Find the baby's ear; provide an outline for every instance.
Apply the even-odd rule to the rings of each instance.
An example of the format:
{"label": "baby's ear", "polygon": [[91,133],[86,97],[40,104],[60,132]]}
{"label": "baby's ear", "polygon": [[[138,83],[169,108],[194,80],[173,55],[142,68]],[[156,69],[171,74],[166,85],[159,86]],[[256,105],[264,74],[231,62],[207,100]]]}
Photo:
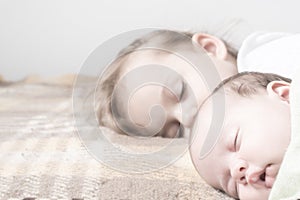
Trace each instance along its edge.
{"label": "baby's ear", "polygon": [[290,83],[283,81],[271,81],[267,86],[267,90],[268,94],[274,97],[279,97],[280,99],[289,103],[290,84]]}
{"label": "baby's ear", "polygon": [[203,33],[195,33],[192,38],[193,42],[194,42],[199,45],[206,50],[207,53],[212,55],[220,59],[226,59],[228,53],[227,48],[224,42],[220,39],[212,35],[207,34]]}

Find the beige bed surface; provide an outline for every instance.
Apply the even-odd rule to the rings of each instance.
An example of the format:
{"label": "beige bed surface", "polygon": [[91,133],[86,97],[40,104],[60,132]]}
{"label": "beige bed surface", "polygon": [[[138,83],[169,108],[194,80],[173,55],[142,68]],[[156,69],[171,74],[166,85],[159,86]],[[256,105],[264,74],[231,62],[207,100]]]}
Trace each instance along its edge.
{"label": "beige bed surface", "polygon": [[[21,199],[25,198],[48,199],[70,199],[74,198],[85,199],[203,199],[207,200],[214,199],[230,199],[223,194],[206,185],[196,172],[193,167],[187,152],[174,163],[165,168],[148,173],[134,174],[122,173],[98,162],[87,151],[76,134],[76,127],[73,119],[72,98],[72,84],[75,76],[69,75],[53,79],[45,79],[37,77],[30,77],[20,82],[8,83],[0,80],[0,199],[16,198]],[[106,130],[106,133],[114,143],[135,148],[150,149],[161,142],[165,142],[168,139],[156,138],[150,138],[143,142],[137,142],[135,138],[119,135]],[[178,139],[178,146],[187,142],[183,139]]]}

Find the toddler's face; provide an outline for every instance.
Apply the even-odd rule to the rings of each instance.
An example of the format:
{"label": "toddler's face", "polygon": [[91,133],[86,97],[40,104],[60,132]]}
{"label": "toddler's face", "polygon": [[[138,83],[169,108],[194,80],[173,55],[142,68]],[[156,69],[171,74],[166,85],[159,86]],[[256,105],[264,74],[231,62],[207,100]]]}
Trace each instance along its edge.
{"label": "toddler's face", "polygon": [[190,151],[193,162],[199,173],[209,184],[216,188],[224,191],[231,196],[236,198],[253,200],[254,199],[267,199],[276,177],[286,149],[290,141],[290,111],[288,99],[282,97],[274,92],[273,95],[267,94],[256,95],[249,97],[241,97],[233,94],[225,96],[225,117],[219,135],[219,137],[211,151],[204,158],[200,158],[200,152],[206,139],[210,126],[216,126],[212,120],[213,111],[211,100],[207,101],[203,106],[199,112],[192,132],[196,135],[192,142]]}
{"label": "toddler's face", "polygon": [[[127,119],[128,123],[132,123],[136,126],[143,127],[144,136],[150,136],[154,135],[153,132],[157,132],[157,128],[161,128],[156,135],[160,135],[164,137],[175,137],[181,135],[186,134],[191,126],[200,104],[207,95],[208,93],[208,89],[196,70],[188,63],[174,54],[166,53],[155,54],[149,50],[144,50],[133,52],[126,63],[125,69],[122,73],[124,74],[145,65],[162,66],[168,67],[176,72],[180,76],[176,77],[167,74],[157,73],[157,76],[165,76],[165,81],[160,84],[170,85],[169,89],[161,85],[155,83],[141,86],[133,92],[126,89],[132,80],[128,79],[124,82],[124,94],[132,92],[128,104],[128,108],[130,119]],[[154,115],[155,117],[150,118],[151,109],[158,105],[164,110],[164,115]],[[231,67],[226,67],[222,72],[221,76],[227,77],[237,72]],[[149,76],[148,71],[140,75],[139,79],[145,79]],[[166,121],[161,127],[160,123]],[[203,65],[208,65],[210,64],[203,63]],[[149,134],[144,134],[149,131]],[[125,98],[123,101],[127,101]]]}
{"label": "toddler's face", "polygon": [[[122,83],[124,88],[122,91],[123,95],[119,95],[123,102],[128,101],[128,111],[129,118],[125,122],[133,125],[131,129],[135,129],[135,127],[142,127],[141,135],[145,136],[160,135],[164,137],[171,137],[182,136],[186,129],[190,127],[197,112],[199,103],[207,92],[203,81],[193,67],[183,60],[175,55],[167,53],[154,54],[151,50],[143,50],[139,51],[133,52],[125,64],[124,70],[122,74],[130,73],[135,70],[140,70],[144,66],[146,66],[145,70],[141,70],[137,75],[123,79]],[[147,80],[152,76],[153,78],[160,77],[161,81],[140,85],[132,91],[130,87],[136,79]],[[199,94],[197,103],[194,98],[193,94]],[[155,113],[155,106],[159,106],[161,110]],[[166,67],[167,70],[160,70],[160,67]],[[183,110],[189,110],[189,113],[184,113]],[[156,71],[150,70],[156,67],[158,67]],[[130,98],[125,100],[129,94]],[[175,73],[171,73],[173,69]],[[165,122],[164,125],[160,123]],[[124,111],[126,108],[122,108]]]}

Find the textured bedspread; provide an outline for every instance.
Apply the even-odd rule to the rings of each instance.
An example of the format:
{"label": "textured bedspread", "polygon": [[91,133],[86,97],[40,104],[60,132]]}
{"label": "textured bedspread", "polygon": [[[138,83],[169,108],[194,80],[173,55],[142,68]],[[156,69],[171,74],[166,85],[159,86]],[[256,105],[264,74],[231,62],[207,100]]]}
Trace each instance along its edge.
{"label": "textured bedspread", "polygon": [[[162,169],[147,173],[130,174],[112,169],[93,158],[87,151],[77,135],[73,117],[72,102],[72,75],[61,78],[46,81],[35,78],[30,78],[21,82],[12,83],[0,82],[0,199],[14,198],[19,199],[29,198],[42,199],[70,199],[74,198],[81,199],[202,199],[206,200],[215,199],[230,199],[204,183],[194,169],[187,152],[174,163]],[[133,138],[106,131],[109,136],[116,144],[133,146],[147,149],[167,140],[160,138],[150,138],[139,143]],[[186,143],[185,139],[178,139],[177,144],[182,146]],[[122,161],[126,164],[126,158]]]}

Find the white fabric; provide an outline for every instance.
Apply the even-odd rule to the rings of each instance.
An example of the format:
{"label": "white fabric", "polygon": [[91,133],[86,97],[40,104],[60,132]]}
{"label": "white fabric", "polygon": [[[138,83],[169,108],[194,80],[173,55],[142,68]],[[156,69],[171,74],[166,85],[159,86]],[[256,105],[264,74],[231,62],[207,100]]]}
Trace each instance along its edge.
{"label": "white fabric", "polygon": [[248,36],[243,43],[239,51],[237,61],[238,68],[239,72],[248,71],[255,71],[267,73],[275,73],[292,79],[294,73],[300,69],[300,34],[279,33],[275,32],[257,32]]}
{"label": "white fabric", "polygon": [[269,198],[271,200],[293,200],[300,199],[300,34],[257,32],[248,36],[243,43],[239,51],[237,62],[239,72],[248,71],[255,71],[267,73],[275,73],[292,79],[291,93],[290,97],[291,113],[291,119],[292,131],[291,142],[288,148],[283,161]]}
{"label": "white fabric", "polygon": [[288,148],[283,161],[275,182],[270,195],[269,200],[293,200],[300,199],[300,122],[300,73],[296,73],[292,82],[291,89],[290,99],[291,111],[291,130],[292,128],[291,142]]}

